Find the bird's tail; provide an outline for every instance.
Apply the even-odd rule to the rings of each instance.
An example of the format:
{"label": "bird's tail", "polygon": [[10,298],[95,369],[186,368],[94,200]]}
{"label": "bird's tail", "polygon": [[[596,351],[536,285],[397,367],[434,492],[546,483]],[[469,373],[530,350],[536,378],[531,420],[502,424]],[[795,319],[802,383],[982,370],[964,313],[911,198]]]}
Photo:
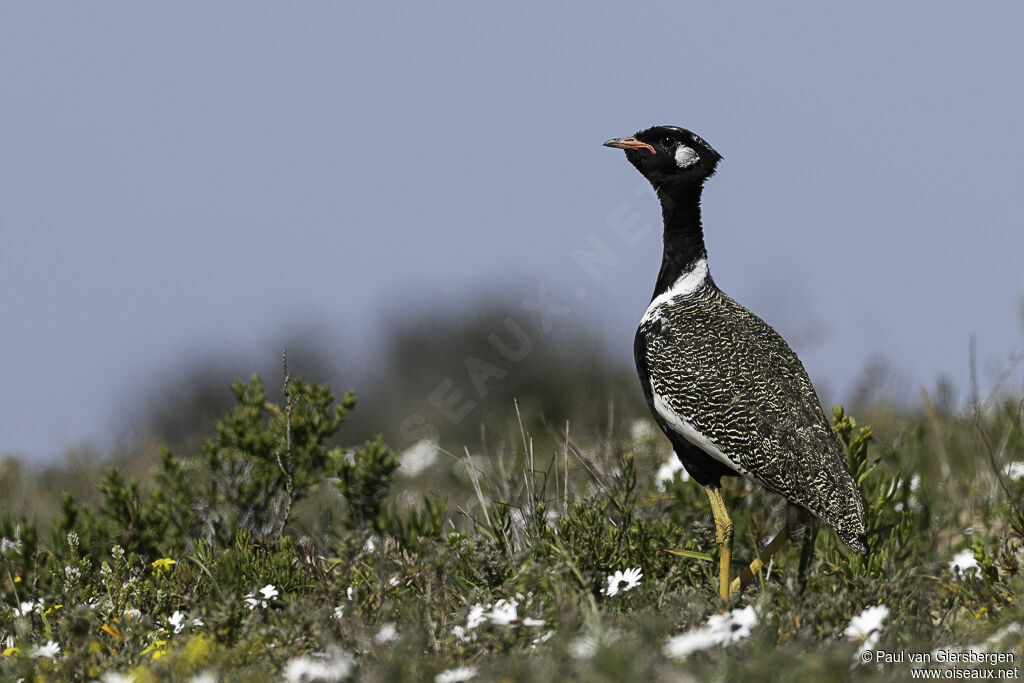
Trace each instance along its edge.
{"label": "bird's tail", "polygon": [[844,543],[859,554],[868,554],[869,550],[866,531],[866,518],[863,500],[859,490],[851,475],[843,471],[836,482],[825,488],[827,492],[823,499],[817,500],[814,507],[809,506],[809,510],[833,529]]}

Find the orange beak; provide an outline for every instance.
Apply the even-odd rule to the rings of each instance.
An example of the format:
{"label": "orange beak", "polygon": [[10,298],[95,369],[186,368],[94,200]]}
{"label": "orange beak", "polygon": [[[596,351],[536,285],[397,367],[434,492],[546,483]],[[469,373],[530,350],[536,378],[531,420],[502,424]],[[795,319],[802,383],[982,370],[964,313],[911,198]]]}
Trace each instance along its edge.
{"label": "orange beak", "polygon": [[613,138],[603,143],[603,146],[625,149],[648,149],[652,154],[656,154],[656,151],[654,147],[638,140],[634,137],[629,137],[627,138]]}

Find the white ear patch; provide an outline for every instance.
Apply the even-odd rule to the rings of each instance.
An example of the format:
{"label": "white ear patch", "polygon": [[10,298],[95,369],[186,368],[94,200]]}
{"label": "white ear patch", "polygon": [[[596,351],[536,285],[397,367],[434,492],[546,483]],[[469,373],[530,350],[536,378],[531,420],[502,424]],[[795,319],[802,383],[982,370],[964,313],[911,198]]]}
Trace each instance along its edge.
{"label": "white ear patch", "polygon": [[700,158],[698,154],[691,148],[684,145],[681,145],[676,148],[675,157],[678,168],[686,168],[698,162]]}

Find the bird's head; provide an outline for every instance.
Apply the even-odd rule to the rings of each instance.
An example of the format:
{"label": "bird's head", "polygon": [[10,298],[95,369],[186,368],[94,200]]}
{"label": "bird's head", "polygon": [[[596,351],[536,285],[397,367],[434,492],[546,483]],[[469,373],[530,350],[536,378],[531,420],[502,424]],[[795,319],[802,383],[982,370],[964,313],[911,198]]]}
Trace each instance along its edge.
{"label": "bird's head", "polygon": [[615,138],[605,142],[604,146],[624,149],[627,158],[648,181],[657,188],[670,185],[699,185],[713,175],[722,156],[700,137],[688,130],[673,126],[655,126],[627,138]]}

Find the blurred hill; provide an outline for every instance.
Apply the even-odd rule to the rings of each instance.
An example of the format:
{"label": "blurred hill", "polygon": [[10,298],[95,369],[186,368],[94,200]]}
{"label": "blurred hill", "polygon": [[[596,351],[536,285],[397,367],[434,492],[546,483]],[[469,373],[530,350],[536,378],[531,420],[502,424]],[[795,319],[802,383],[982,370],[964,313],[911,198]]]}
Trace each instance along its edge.
{"label": "blurred hill", "polygon": [[[456,449],[483,447],[487,425],[513,415],[517,401],[524,421],[535,432],[544,432],[546,424],[563,431],[566,421],[604,432],[647,412],[629,358],[613,358],[586,327],[544,331],[539,316],[526,316],[517,303],[476,303],[437,314],[395,317],[385,323],[381,341],[368,362],[358,360],[347,351],[343,341],[310,329],[291,334],[285,341],[291,375],[329,384],[337,395],[354,389],[360,401],[345,430],[346,438],[356,442],[380,433],[394,448],[404,448],[425,437]],[[267,347],[257,363],[248,365],[229,353],[216,353],[161,374],[154,389],[142,391],[122,429],[129,441],[154,440],[183,451],[196,450],[219,416],[235,403],[228,386],[236,379],[258,373],[266,380],[272,399],[279,397],[281,348]]]}
{"label": "blurred hill", "polygon": [[566,428],[609,443],[620,440],[635,419],[648,414],[629,358],[613,358],[588,328],[563,326],[544,331],[541,316],[523,311],[518,302],[475,302],[430,315],[396,315],[384,323],[380,346],[369,353],[353,354],[339,336],[312,325],[296,326],[281,336],[281,346],[265,344],[263,350],[220,349],[179,361],[138,384],[126,398],[113,451],[105,454],[87,446],[70,452],[65,460],[34,469],[9,456],[0,469],[1,490],[22,492],[3,501],[1,513],[16,511],[45,519],[57,514],[61,490],[71,490],[79,500],[92,501],[102,466],[110,464],[143,481],[165,445],[180,457],[197,456],[219,418],[236,403],[229,385],[257,373],[265,379],[271,401],[280,400],[282,346],[287,348],[290,374],[297,378],[329,384],[337,396],[354,389],[360,401],[340,435],[344,445],[354,445],[381,433],[392,448],[402,451],[424,438],[453,453],[480,452],[508,438],[522,443],[515,412],[517,403],[525,431],[533,435],[537,449],[549,448],[544,435],[564,434]]}
{"label": "blurred hill", "polygon": [[[229,385],[258,373],[266,382],[270,400],[280,401],[282,347],[287,347],[290,374],[309,381],[329,384],[337,396],[354,389],[359,403],[340,433],[341,445],[353,446],[380,433],[394,450],[405,451],[424,439],[453,454],[519,451],[525,431],[539,454],[560,448],[567,427],[571,437],[596,446],[607,459],[630,440],[631,431],[638,418],[653,427],[630,358],[611,353],[601,342],[602,336],[578,321],[544,330],[543,317],[523,310],[519,302],[491,300],[449,306],[434,314],[397,313],[384,321],[377,348],[353,351],[339,334],[314,325],[293,325],[273,343],[265,342],[261,349],[221,349],[178,361],[138,383],[126,398],[110,453],[86,445],[69,451],[64,461],[33,468],[11,456],[0,462],[0,491],[6,491],[0,511],[48,520],[59,511],[60,491],[69,490],[82,502],[95,501],[95,487],[104,466],[112,465],[145,483],[163,445],[180,457],[199,456],[218,419],[236,404]],[[912,387],[884,356],[874,356],[862,370],[850,396],[835,397],[826,386],[821,394],[826,410],[845,399],[848,408],[862,420],[874,424],[880,436],[897,431],[911,415],[922,415],[922,404],[941,417],[952,416],[970,397],[944,376],[931,387]],[[996,390],[1019,394],[1016,366],[1001,374],[1009,383]]]}

